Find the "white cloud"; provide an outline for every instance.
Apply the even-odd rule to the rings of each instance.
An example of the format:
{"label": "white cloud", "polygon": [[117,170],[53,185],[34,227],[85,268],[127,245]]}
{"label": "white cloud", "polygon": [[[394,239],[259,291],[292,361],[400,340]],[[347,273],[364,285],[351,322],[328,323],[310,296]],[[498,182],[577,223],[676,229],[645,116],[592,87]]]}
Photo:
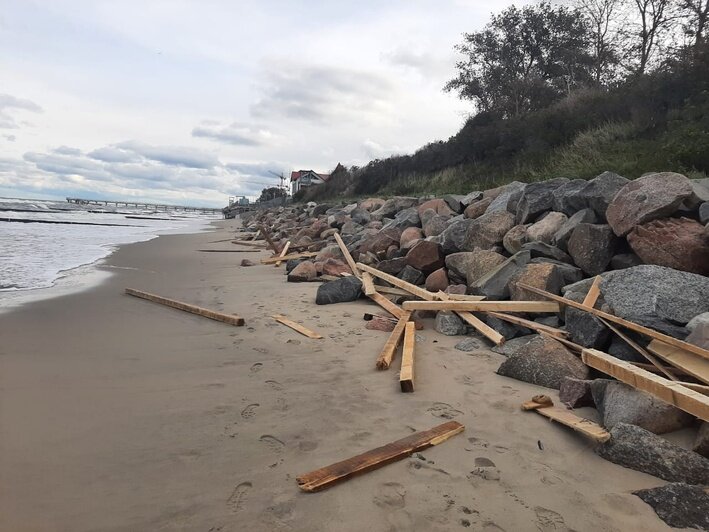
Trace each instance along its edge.
{"label": "white cloud", "polygon": [[227,125],[223,125],[216,121],[210,120],[203,122],[192,130],[192,137],[201,137],[228,144],[247,146],[261,146],[269,143],[273,141],[275,137],[271,131],[264,127],[236,122]]}

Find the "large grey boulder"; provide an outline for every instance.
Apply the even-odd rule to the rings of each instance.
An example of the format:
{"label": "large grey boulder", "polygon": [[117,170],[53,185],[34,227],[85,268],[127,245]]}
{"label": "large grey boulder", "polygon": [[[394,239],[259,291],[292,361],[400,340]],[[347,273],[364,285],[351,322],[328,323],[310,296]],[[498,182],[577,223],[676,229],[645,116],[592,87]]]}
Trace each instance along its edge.
{"label": "large grey boulder", "polygon": [[506,251],[511,254],[518,253],[521,249],[523,244],[527,243],[527,237],[526,233],[528,225],[516,225],[507,232],[503,238],[503,246]]}
{"label": "large grey boulder", "polygon": [[467,327],[463,321],[453,311],[439,311],[436,315],[434,329],[440,333],[449,336],[464,335],[467,331]]}
{"label": "large grey boulder", "polygon": [[615,234],[619,236],[625,236],[636,226],[653,220],[670,216],[678,209],[684,200],[692,196],[693,190],[690,181],[683,175],[671,172],[663,172],[644,176],[628,183],[615,195],[606,212],[606,217]]}
{"label": "large grey boulder", "polygon": [[566,329],[570,335],[570,340],[584,347],[604,350],[611,338],[611,331],[596,317],[582,310],[572,307],[567,307],[565,313],[565,319]]}
{"label": "large grey boulder", "polygon": [[685,449],[655,434],[640,427],[624,423],[618,423],[610,432],[612,438],[595,449],[598,455],[609,461],[627,468],[646,473],[671,482],[683,482],[689,484],[705,485],[709,484],[709,460],[694,452]]}
{"label": "large grey boulder", "polygon": [[525,336],[520,336],[504,342],[503,344],[492,347],[491,350],[496,353],[509,357],[524,352],[528,343],[540,336],[536,334],[530,334]]}
{"label": "large grey boulder", "polygon": [[418,203],[418,198],[408,197],[394,197],[385,201],[385,203],[378,209],[371,212],[372,219],[381,220],[384,218],[391,218],[402,210],[416,206]]}
{"label": "large grey boulder", "polygon": [[595,276],[605,271],[619,244],[609,225],[580,223],[574,230],[568,242],[568,252],[576,264],[588,275]]}
{"label": "large grey boulder", "polygon": [[573,202],[578,211],[584,208],[590,208],[594,210],[601,220],[605,220],[606,211],[609,205],[619,190],[627,184],[629,180],[615,173],[606,171],[595,178],[587,182],[586,186],[581,189]]}
{"label": "large grey boulder", "polygon": [[511,323],[488,314],[484,315],[484,322],[490,327],[504,337],[506,341],[513,339],[519,336],[528,336],[533,332],[528,329]]}
{"label": "large grey boulder", "polygon": [[561,186],[569,182],[568,178],[557,178],[545,181],[530,183],[525,187],[517,205],[516,214],[516,224],[522,224],[530,222],[544,212],[552,209],[554,198],[553,193]]}
{"label": "large grey boulder", "polygon": [[685,324],[698,315],[709,311],[709,278],[660,266],[642,265],[626,269],[603,273],[600,287],[602,296],[614,315],[637,322],[644,317],[655,317],[673,323]]}
{"label": "large grey boulder", "polygon": [[566,377],[562,380],[559,392],[559,399],[563,404],[569,408],[577,408],[589,406],[594,406],[593,396],[591,390],[591,385],[593,381],[589,380],[583,380],[570,377]]}
{"label": "large grey boulder", "polygon": [[709,422],[703,421],[700,426],[695,441],[693,445],[693,450],[706,458],[709,458]]}
{"label": "large grey boulder", "polygon": [[555,235],[564,225],[568,220],[567,216],[562,213],[552,211],[538,221],[533,224],[527,229],[526,233],[528,241],[538,241],[550,244],[552,241]]}
{"label": "large grey boulder", "polygon": [[686,328],[690,333],[685,340],[689,343],[696,345],[705,349],[709,349],[709,312],[704,313],[696,316],[687,324]]}
{"label": "large grey boulder", "polygon": [[688,528],[704,531],[709,531],[709,496],[704,487],[682,483],[672,483],[658,487],[632,492],[654,509],[659,518],[671,527],[684,529]]}
{"label": "large grey boulder", "polygon": [[638,426],[656,434],[661,434],[681,429],[692,423],[694,418],[685,412],[646,393],[621,382],[604,379],[595,379],[591,385],[592,395],[604,427],[611,429],[619,423],[625,423]]}
{"label": "large grey boulder", "polygon": [[589,371],[587,366],[560,343],[552,338],[544,336],[538,336],[525,345],[523,350],[504,361],[497,371],[498,374],[545,387],[559,389],[562,381],[565,377],[571,377],[579,379],[588,379]]}
{"label": "large grey boulder", "polygon": [[417,210],[414,206],[400,211],[395,215],[394,219],[384,225],[382,229],[394,228],[405,229],[411,227],[421,227],[421,220]]}
{"label": "large grey boulder", "polygon": [[594,224],[598,221],[598,217],[592,209],[582,209],[574,214],[569,218],[563,224],[554,235],[550,243],[565,251],[567,250],[568,241],[570,238],[573,232],[579,224],[584,223]]}
{"label": "large grey boulder", "polygon": [[552,245],[541,242],[528,242],[523,244],[521,250],[530,252],[532,258],[547,258],[570,264],[573,264],[573,259],[566,253],[560,249]]}
{"label": "large grey boulder", "polygon": [[362,282],[355,276],[348,276],[337,280],[325,283],[319,286],[316,296],[316,304],[321,305],[353,301],[357,300],[361,296],[362,290]]}
{"label": "large grey boulder", "polygon": [[463,246],[463,250],[468,251],[472,251],[476,248],[485,249],[489,249],[499,244],[501,244],[505,235],[514,225],[514,215],[506,211],[500,211],[485,214],[475,219],[469,227]]}
{"label": "large grey boulder", "polygon": [[576,206],[579,204],[575,201],[582,189],[589,183],[583,179],[577,179],[566,182],[554,190],[552,194],[553,198],[552,207],[553,211],[562,212],[568,216],[572,216],[578,210]]}
{"label": "large grey boulder", "polygon": [[568,263],[546,257],[536,257],[531,260],[532,264],[545,263],[554,264],[562,275],[564,285],[568,285],[582,280],[584,276],[580,269]]}
{"label": "large grey boulder", "polygon": [[365,225],[370,222],[371,218],[369,211],[360,208],[356,208],[350,212],[350,216],[353,222],[361,225]]}
{"label": "large grey boulder", "polygon": [[473,295],[484,295],[489,299],[508,299],[510,294],[508,285],[512,277],[531,261],[531,255],[529,251],[521,251],[507,259],[492,270],[469,285],[469,289]]}
{"label": "large grey boulder", "polygon": [[432,239],[434,241],[440,244],[445,255],[449,254],[464,251],[465,243],[468,233],[475,222],[475,219],[466,219],[450,223],[444,231]]}
{"label": "large grey boulder", "polygon": [[699,219],[701,223],[705,225],[709,224],[709,201],[701,204],[698,210]]}
{"label": "large grey boulder", "polygon": [[514,181],[502,187],[501,192],[496,196],[488,206],[485,213],[489,213],[505,211],[512,213],[516,212],[518,202],[527,184],[516,181]]}

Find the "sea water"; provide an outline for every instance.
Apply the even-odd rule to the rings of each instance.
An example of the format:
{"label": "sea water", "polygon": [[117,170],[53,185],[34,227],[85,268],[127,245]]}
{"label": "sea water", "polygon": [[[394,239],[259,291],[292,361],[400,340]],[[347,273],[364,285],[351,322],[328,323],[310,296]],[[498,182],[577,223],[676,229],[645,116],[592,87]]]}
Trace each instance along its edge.
{"label": "sea water", "polygon": [[118,207],[98,207],[94,205],[76,205],[58,201],[0,198],[0,310],[27,299],[31,290],[31,300],[59,294],[50,287],[61,288],[63,292],[72,291],[95,283],[101,276],[93,266],[116,249],[117,245],[149,240],[163,234],[189,233],[204,230],[211,221],[221,218],[219,215]]}

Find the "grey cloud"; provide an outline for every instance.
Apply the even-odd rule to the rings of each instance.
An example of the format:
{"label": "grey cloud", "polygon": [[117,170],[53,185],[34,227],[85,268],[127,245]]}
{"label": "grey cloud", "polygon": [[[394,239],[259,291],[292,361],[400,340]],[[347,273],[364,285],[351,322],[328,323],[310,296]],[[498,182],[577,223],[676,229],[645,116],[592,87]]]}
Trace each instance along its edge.
{"label": "grey cloud", "polygon": [[170,165],[201,169],[210,169],[220,165],[218,158],[213,155],[194,148],[171,146],[154,146],[137,141],[127,141],[115,145],[115,147],[138,154],[148,159]]}
{"label": "grey cloud", "polygon": [[5,139],[10,142],[15,142],[17,137],[14,135],[4,135]]}
{"label": "grey cloud", "polygon": [[36,103],[28,99],[18,98],[8,94],[0,94],[0,128],[5,129],[18,129],[20,126],[11,113],[17,110],[21,110],[38,113],[43,112],[43,109]]}
{"label": "grey cloud", "polygon": [[382,54],[382,58],[391,65],[409,68],[414,70],[424,77],[447,77],[449,76],[455,62],[455,57],[451,54],[444,56],[438,56],[428,52],[417,52],[407,48],[398,48]]}
{"label": "grey cloud", "polygon": [[61,146],[55,149],[54,148],[54,153],[65,155],[70,155],[75,156],[80,155],[82,154],[81,150],[78,149],[65,146]]}
{"label": "grey cloud", "polygon": [[318,122],[335,120],[344,117],[362,117],[368,113],[378,111],[385,106],[393,88],[389,81],[382,76],[372,73],[340,68],[271,64],[265,72],[261,98],[251,106],[252,115],[259,117],[274,116]]}
{"label": "grey cloud", "polygon": [[134,152],[125,150],[112,146],[106,146],[94,150],[86,154],[93,159],[94,159],[106,162],[114,162],[127,163],[140,161],[142,157]]}
{"label": "grey cloud", "polygon": [[221,125],[212,121],[205,121],[200,126],[196,127],[192,130],[192,136],[205,138],[229,144],[248,146],[261,146],[271,139],[272,135],[270,131],[262,127],[235,122],[228,125]]}
{"label": "grey cloud", "polygon": [[362,144],[362,148],[366,156],[370,159],[378,159],[388,157],[394,155],[401,155],[408,151],[398,146],[385,147],[378,143],[370,139],[366,139]]}

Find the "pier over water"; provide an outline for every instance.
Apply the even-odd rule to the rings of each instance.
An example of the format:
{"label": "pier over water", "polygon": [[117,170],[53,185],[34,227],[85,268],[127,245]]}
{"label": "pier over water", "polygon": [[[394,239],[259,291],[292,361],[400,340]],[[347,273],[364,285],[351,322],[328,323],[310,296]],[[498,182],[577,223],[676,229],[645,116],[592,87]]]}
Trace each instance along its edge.
{"label": "pier over water", "polygon": [[89,205],[106,206],[110,205],[118,207],[122,206],[127,208],[131,207],[138,208],[154,209],[157,211],[175,211],[192,212],[206,214],[222,214],[222,208],[197,207],[149,203],[137,201],[99,200],[67,197],[66,201],[70,203],[81,205]]}

